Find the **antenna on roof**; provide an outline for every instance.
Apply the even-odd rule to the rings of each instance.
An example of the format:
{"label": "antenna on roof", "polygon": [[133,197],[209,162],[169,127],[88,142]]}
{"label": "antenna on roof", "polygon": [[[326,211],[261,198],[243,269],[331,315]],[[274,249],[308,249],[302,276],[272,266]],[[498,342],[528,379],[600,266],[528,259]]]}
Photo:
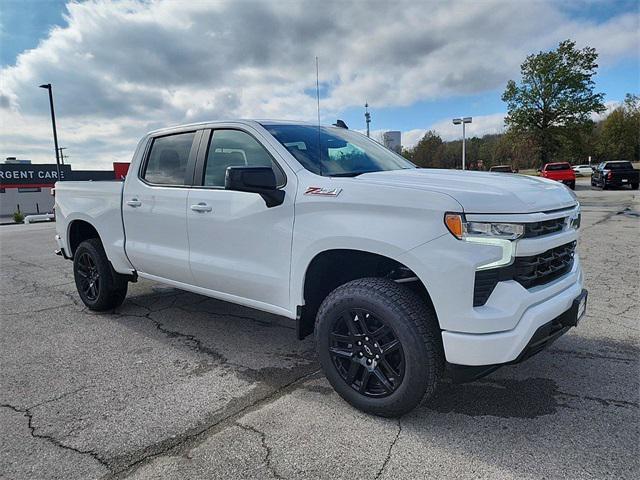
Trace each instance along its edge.
{"label": "antenna on roof", "polygon": [[320,120],[320,102],[319,95],[320,97],[319,86],[319,63],[317,55],[315,58],[316,64],[316,82],[317,104],[317,110],[318,132],[318,154],[320,158],[319,167],[320,165],[320,175],[322,175],[322,154],[320,142],[321,129]]}

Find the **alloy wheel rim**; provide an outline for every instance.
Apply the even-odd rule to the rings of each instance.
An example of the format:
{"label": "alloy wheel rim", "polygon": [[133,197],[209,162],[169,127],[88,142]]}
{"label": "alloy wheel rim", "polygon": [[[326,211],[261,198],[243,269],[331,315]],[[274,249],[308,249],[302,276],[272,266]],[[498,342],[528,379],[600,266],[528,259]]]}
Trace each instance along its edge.
{"label": "alloy wheel rim", "polygon": [[89,253],[83,252],[78,259],[78,264],[77,271],[79,278],[80,288],[84,296],[90,301],[95,301],[98,297],[100,289],[100,278],[95,261]]}
{"label": "alloy wheel rim", "polygon": [[329,351],[333,364],[344,381],[352,388],[367,397],[386,397],[396,391],[402,382],[405,372],[405,359],[401,343],[394,331],[384,320],[365,309],[350,309],[341,313],[333,322],[329,337]]}

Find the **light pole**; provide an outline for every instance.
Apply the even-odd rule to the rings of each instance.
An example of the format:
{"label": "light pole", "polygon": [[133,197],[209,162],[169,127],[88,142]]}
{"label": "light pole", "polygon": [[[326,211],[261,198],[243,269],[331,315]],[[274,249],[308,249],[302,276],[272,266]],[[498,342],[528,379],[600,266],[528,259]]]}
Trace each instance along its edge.
{"label": "light pole", "polygon": [[60,160],[59,153],[60,155],[58,144],[55,116],[51,84],[43,84],[38,87],[43,88],[48,90],[50,108],[52,123],[54,142],[55,151],[56,157],[56,164],[57,180],[60,181]]}
{"label": "light pole", "polygon": [[60,160],[61,165],[64,165],[65,163],[65,158],[69,158],[69,155],[65,155],[63,151],[64,150],[68,148],[66,147],[59,147],[58,150],[59,150]]}
{"label": "light pole", "polygon": [[472,117],[465,117],[461,118],[453,118],[453,124],[457,125],[462,124],[462,128],[463,134],[462,139],[462,169],[465,170],[466,168],[466,147],[465,142],[466,144],[465,133],[465,124],[472,123]]}

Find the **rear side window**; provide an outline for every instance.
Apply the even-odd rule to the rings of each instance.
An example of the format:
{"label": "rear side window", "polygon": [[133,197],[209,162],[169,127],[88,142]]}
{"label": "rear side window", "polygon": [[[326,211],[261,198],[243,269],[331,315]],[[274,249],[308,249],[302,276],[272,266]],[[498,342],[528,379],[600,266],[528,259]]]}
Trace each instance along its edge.
{"label": "rear side window", "polygon": [[285,184],[284,175],[265,148],[252,136],[242,131],[221,129],[214,131],[208,151],[206,161],[203,186],[224,187],[227,167],[236,166],[264,166],[273,167],[279,187]]}
{"label": "rear side window", "polygon": [[195,132],[184,133],[155,138],[152,144],[143,178],[149,183],[167,185],[185,185],[185,179],[188,161],[195,134]]}

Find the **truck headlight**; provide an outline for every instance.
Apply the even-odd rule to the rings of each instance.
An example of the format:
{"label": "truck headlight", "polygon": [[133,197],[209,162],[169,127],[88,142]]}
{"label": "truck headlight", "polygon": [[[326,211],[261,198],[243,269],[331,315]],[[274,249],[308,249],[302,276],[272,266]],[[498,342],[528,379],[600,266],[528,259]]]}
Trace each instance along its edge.
{"label": "truck headlight", "polygon": [[524,224],[493,222],[467,222],[462,214],[448,213],[445,216],[445,224],[450,232],[457,238],[461,240],[466,240],[470,238],[502,239],[507,240],[515,240],[521,237],[524,233]]}
{"label": "truck headlight", "polygon": [[514,241],[523,236],[524,232],[524,224],[493,222],[467,222],[462,214],[451,213],[447,213],[444,220],[447,228],[458,240],[487,245],[498,246],[502,248],[502,257],[498,260],[478,266],[476,270],[481,270],[509,265],[513,262],[515,252]]}

